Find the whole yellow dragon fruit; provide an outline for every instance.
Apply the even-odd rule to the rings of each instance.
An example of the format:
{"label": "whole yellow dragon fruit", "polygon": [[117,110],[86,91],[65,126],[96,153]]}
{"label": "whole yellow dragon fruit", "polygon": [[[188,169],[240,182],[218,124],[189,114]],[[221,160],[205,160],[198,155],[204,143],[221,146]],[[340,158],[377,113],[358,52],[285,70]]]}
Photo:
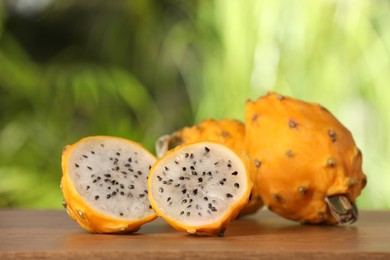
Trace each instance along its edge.
{"label": "whole yellow dragon fruit", "polygon": [[[221,143],[234,151],[240,156],[247,168],[249,168],[249,162],[248,157],[244,149],[245,131],[245,127],[243,123],[234,119],[224,119],[218,120],[210,119],[206,119],[193,126],[181,129],[169,135],[165,135],[159,138],[156,143],[156,153],[158,157],[162,157],[170,150],[180,145],[194,143],[204,141],[209,141]],[[255,184],[252,189],[250,199],[244,208],[240,211],[240,215],[252,214],[262,207],[263,203],[257,190]],[[252,181],[253,179],[254,181],[256,172],[249,172]]]}
{"label": "whole yellow dragon fruit", "polygon": [[355,202],[366,184],[366,177],[362,170],[362,153],[356,146],[351,134],[330,112],[320,105],[306,102],[274,93],[270,93],[254,102],[248,101],[246,105],[245,118],[246,137],[245,148],[251,160],[249,171],[257,173],[255,182],[263,200],[270,210],[286,218],[305,223],[323,223],[328,224],[347,223],[356,221],[358,217],[358,212]]}

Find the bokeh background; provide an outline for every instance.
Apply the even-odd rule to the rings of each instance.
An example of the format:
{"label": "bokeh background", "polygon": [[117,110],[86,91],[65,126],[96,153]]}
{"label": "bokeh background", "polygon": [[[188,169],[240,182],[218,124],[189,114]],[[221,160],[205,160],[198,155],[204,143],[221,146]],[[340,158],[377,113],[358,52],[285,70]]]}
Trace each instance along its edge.
{"label": "bokeh background", "polygon": [[321,103],[337,116],[351,131],[364,156],[364,170],[368,176],[368,185],[357,202],[361,209],[390,209],[390,135],[390,2],[383,0],[347,0],[279,1],[199,0],[195,1],[163,0],[80,1],[76,0],[0,0],[0,207],[31,208],[59,208],[62,197],[59,187],[61,172],[60,164],[62,148],[86,136],[101,134],[119,136],[135,140],[154,152],[154,142],[160,136],[209,117],[243,119],[244,105],[248,98],[255,99],[271,90],[308,101]]}

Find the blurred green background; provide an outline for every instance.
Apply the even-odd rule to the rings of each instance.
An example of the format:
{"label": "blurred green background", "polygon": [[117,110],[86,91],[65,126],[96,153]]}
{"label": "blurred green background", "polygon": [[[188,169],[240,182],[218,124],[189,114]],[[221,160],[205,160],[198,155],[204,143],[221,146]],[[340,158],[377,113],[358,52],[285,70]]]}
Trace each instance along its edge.
{"label": "blurred green background", "polygon": [[0,0],[0,207],[35,208],[59,208],[62,197],[59,187],[61,172],[60,164],[62,148],[86,136],[101,134],[125,137],[139,142],[152,151],[157,137],[208,117],[220,118],[229,117],[243,119],[244,105],[248,98],[255,99],[271,90],[309,101],[321,103],[336,115],[351,131],[364,156],[364,169],[368,177],[368,185],[357,202],[361,209],[390,208],[390,135],[390,87],[390,2],[382,0],[249,1],[227,0],[201,0],[195,1],[161,0],[84,1],[72,0]]}

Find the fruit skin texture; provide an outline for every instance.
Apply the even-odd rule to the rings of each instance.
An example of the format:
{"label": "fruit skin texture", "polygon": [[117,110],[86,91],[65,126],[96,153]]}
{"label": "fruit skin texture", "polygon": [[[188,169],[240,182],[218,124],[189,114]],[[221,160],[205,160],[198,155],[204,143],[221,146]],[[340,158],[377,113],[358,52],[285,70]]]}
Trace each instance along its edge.
{"label": "fruit skin texture", "polygon": [[[254,181],[256,177],[256,172],[252,172],[249,167],[249,162],[248,157],[244,149],[245,143],[245,126],[241,121],[233,119],[223,119],[219,120],[211,119],[206,119],[193,126],[180,129],[172,134],[161,137],[156,143],[156,152],[158,157],[162,156],[169,150],[179,145],[193,143],[203,141],[209,141],[221,143],[233,150],[241,157],[248,170],[252,181]],[[263,206],[263,202],[260,197],[255,181],[251,194],[250,199],[245,207],[241,211],[239,215],[241,216],[255,213]]]}
{"label": "fruit skin texture", "polygon": [[[208,146],[208,144],[212,144],[223,145],[216,142],[197,142],[193,143],[180,145],[169,151],[161,158],[155,163],[150,172],[148,180],[149,200],[153,208],[158,216],[164,218],[171,226],[180,231],[184,231],[192,234],[196,234],[200,235],[204,234],[212,236],[223,236],[224,233],[229,223],[237,217],[240,212],[245,206],[250,195],[253,184],[248,173],[246,171],[246,181],[248,185],[246,190],[240,200],[236,201],[223,216],[220,220],[209,224],[197,226],[190,225],[186,225],[182,223],[179,223],[174,219],[166,215],[159,207],[155,201],[153,197],[152,181],[153,179],[152,177],[160,163],[171,159],[176,157],[178,152],[182,149],[193,145]],[[245,164],[243,162],[243,168],[246,170]],[[231,151],[235,153],[232,149]],[[235,155],[239,156],[238,154]]]}
{"label": "fruit skin texture", "polygon": [[246,149],[251,159],[250,168],[257,173],[256,182],[258,189],[265,204],[274,212],[286,218],[305,223],[312,223],[337,224],[336,220],[332,215],[325,201],[326,197],[337,195],[345,195],[350,202],[354,203],[366,184],[366,177],[362,170],[362,154],[356,146],[351,134],[329,111],[317,104],[309,103],[274,93],[270,93],[254,102],[247,101],[245,114],[246,134]]}
{"label": "fruit skin texture", "polygon": [[90,232],[95,233],[130,233],[138,231],[142,225],[155,219],[157,216],[153,214],[143,219],[137,220],[126,220],[114,218],[103,214],[94,209],[83,200],[74,187],[68,174],[68,160],[73,150],[81,143],[89,140],[93,138],[115,138],[139,147],[145,149],[139,144],[123,138],[106,136],[90,136],[82,139],[74,144],[65,146],[62,155],[62,170],[63,174],[60,186],[64,196],[65,201],[63,204],[69,216],[78,223],[81,227]]}

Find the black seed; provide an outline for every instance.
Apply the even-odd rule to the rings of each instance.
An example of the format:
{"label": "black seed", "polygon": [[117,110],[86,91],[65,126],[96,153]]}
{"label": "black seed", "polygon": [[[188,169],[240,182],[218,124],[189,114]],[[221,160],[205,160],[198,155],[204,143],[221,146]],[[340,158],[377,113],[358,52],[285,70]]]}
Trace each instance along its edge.
{"label": "black seed", "polygon": [[239,172],[235,171],[231,174],[233,175],[237,175],[238,173]]}
{"label": "black seed", "polygon": [[134,185],[129,185],[128,188],[130,189],[134,189]]}
{"label": "black seed", "polygon": [[183,215],[184,213],[184,211],[181,211],[180,215]]}
{"label": "black seed", "polygon": [[207,154],[210,150],[208,147],[205,147],[205,151]]}
{"label": "black seed", "polygon": [[234,196],[232,194],[228,193],[226,195],[227,198],[232,198]]}
{"label": "black seed", "polygon": [[106,196],[107,199],[111,198],[111,196],[112,195],[108,194]]}
{"label": "black seed", "polygon": [[88,156],[86,155],[81,155],[85,158],[88,158]]}
{"label": "black seed", "polygon": [[79,165],[77,164],[75,164],[75,167],[79,168]]}
{"label": "black seed", "polygon": [[142,172],[140,171],[136,172],[139,174],[137,175],[142,175]]}
{"label": "black seed", "polygon": [[218,161],[214,163],[214,165],[218,165],[219,163],[219,161]]}
{"label": "black seed", "polygon": [[184,180],[184,177],[182,176],[179,177],[180,180]]}
{"label": "black seed", "polygon": [[86,189],[87,190],[91,187],[89,186],[87,186]]}
{"label": "black seed", "polygon": [[167,200],[168,203],[171,199],[171,197],[168,197]]}
{"label": "black seed", "polygon": [[139,198],[143,198],[145,195],[146,194],[139,194]]}
{"label": "black seed", "polygon": [[173,204],[171,200],[169,203],[169,207],[170,206]]}
{"label": "black seed", "polygon": [[93,151],[90,152],[93,154],[95,154],[95,152]]}
{"label": "black seed", "polygon": [[179,164],[179,162],[177,161],[173,161],[176,163],[174,164]]}
{"label": "black seed", "polygon": [[122,190],[120,193],[121,196],[124,196],[124,192]]}
{"label": "black seed", "polygon": [[297,122],[295,120],[291,119],[290,119],[288,123],[290,128],[296,128],[297,126]]}
{"label": "black seed", "polygon": [[198,191],[199,190],[195,189],[193,191],[193,195],[196,195]]}
{"label": "black seed", "polygon": [[120,168],[121,167],[117,166],[115,167],[115,171],[118,171]]}
{"label": "black seed", "polygon": [[149,171],[152,167],[150,164],[148,167]]}
{"label": "black seed", "polygon": [[219,183],[222,185],[224,185],[224,182],[221,180]]}
{"label": "black seed", "polygon": [[122,216],[123,216],[123,213],[121,211],[119,215]]}
{"label": "black seed", "polygon": [[113,158],[112,157],[109,158],[112,162]]}
{"label": "black seed", "polygon": [[187,153],[185,153],[185,158],[188,158],[189,156],[189,154]]}
{"label": "black seed", "polygon": [[231,168],[232,166],[230,160],[229,161],[227,165],[228,168]]}
{"label": "black seed", "polygon": [[127,169],[131,172],[133,172],[135,171],[131,168]]}
{"label": "black seed", "polygon": [[202,178],[198,178],[198,182],[202,182],[204,180]]}
{"label": "black seed", "polygon": [[99,196],[97,194],[95,197],[95,200],[98,200],[99,198]]}
{"label": "black seed", "polygon": [[99,176],[98,175],[97,180],[101,180],[101,177]]}
{"label": "black seed", "polygon": [[100,146],[104,148],[104,144],[100,144]]}
{"label": "black seed", "polygon": [[224,177],[222,181],[226,182],[226,178],[225,179]]}
{"label": "black seed", "polygon": [[190,168],[191,170],[195,170],[195,167],[194,166],[190,166]]}
{"label": "black seed", "polygon": [[168,170],[170,169],[166,166],[164,167],[167,172]]}
{"label": "black seed", "polygon": [[120,156],[120,153],[118,152],[115,154],[118,156]]}
{"label": "black seed", "polygon": [[208,176],[212,176],[212,173],[209,171],[207,174]]}
{"label": "black seed", "polygon": [[202,215],[199,211],[198,214],[199,216],[203,216]]}
{"label": "black seed", "polygon": [[193,159],[194,157],[193,153],[190,154],[190,159]]}
{"label": "black seed", "polygon": [[186,167],[183,167],[182,170],[185,171],[186,171]]}
{"label": "black seed", "polygon": [[187,190],[185,188],[184,190],[183,188],[182,193],[185,194]]}
{"label": "black seed", "polygon": [[163,184],[167,184],[167,181],[163,181]]}
{"label": "black seed", "polygon": [[128,163],[123,166],[127,167],[130,167],[130,164]]}
{"label": "black seed", "polygon": [[110,186],[106,187],[109,189],[107,190],[111,190],[111,187]]}
{"label": "black seed", "polygon": [[128,158],[128,162],[132,163],[130,162],[132,162],[132,158]]}
{"label": "black seed", "polygon": [[239,188],[240,184],[239,186],[239,183],[235,183],[234,186],[237,188]]}
{"label": "black seed", "polygon": [[202,198],[206,201],[208,201],[208,197],[206,197]]}
{"label": "black seed", "polygon": [[157,176],[159,182],[160,181],[163,179],[159,176]]}
{"label": "black seed", "polygon": [[134,175],[135,178],[138,178],[138,175]]}
{"label": "black seed", "polygon": [[212,208],[212,204],[210,203],[208,203],[208,208],[212,209],[210,208]]}
{"label": "black seed", "polygon": [[86,167],[90,170],[91,170],[93,169],[89,166]]}
{"label": "black seed", "polygon": [[187,203],[187,199],[183,199],[181,203],[183,203],[181,204]]}
{"label": "black seed", "polygon": [[97,181],[97,179],[93,180],[93,183],[96,183]]}
{"label": "black seed", "polygon": [[104,182],[110,182],[110,179],[104,179]]}
{"label": "black seed", "polygon": [[197,172],[195,171],[190,172],[192,173],[192,175],[196,176],[197,174]]}
{"label": "black seed", "polygon": [[133,194],[132,193],[128,193],[127,197],[132,198],[133,196]]}
{"label": "black seed", "polygon": [[127,175],[127,172],[123,171],[121,171],[122,174]]}
{"label": "black seed", "polygon": [[216,212],[217,210],[214,206],[213,208],[212,206],[211,211]]}
{"label": "black seed", "polygon": [[149,209],[152,209],[152,207],[153,206],[149,205]]}
{"label": "black seed", "polygon": [[112,196],[114,196],[118,193],[115,191],[113,193],[112,191]]}
{"label": "black seed", "polygon": [[112,176],[109,174],[104,174],[105,177],[110,178]]}
{"label": "black seed", "polygon": [[176,184],[175,186],[176,188],[180,186],[180,184]]}
{"label": "black seed", "polygon": [[190,216],[190,212],[186,212],[188,213],[185,215]]}
{"label": "black seed", "polygon": [[145,192],[143,193],[148,194],[148,191],[146,190],[143,191]]}
{"label": "black seed", "polygon": [[118,158],[115,158],[114,160],[114,164],[117,164],[118,162]]}
{"label": "black seed", "polygon": [[164,191],[164,189],[160,187],[159,190],[160,193],[163,193]]}
{"label": "black seed", "polygon": [[111,183],[113,185],[115,185],[115,180],[112,180]]}

